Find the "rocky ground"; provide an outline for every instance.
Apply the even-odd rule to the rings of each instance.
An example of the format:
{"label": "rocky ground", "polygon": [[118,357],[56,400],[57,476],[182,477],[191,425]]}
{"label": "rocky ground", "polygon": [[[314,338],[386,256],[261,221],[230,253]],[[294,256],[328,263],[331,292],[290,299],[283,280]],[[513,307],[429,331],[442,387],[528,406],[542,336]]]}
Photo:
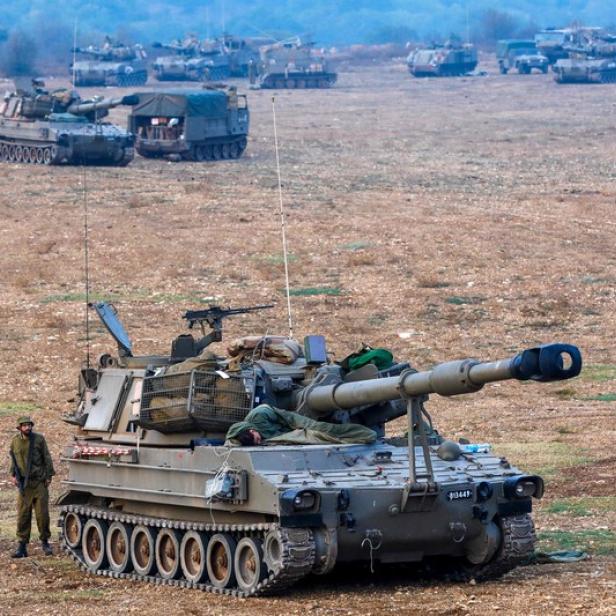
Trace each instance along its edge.
{"label": "rocky ground", "polygon": [[[13,562],[6,555],[14,540],[14,493],[5,466],[0,477],[0,613],[5,614],[211,613],[326,614],[412,613],[417,614],[607,614],[616,612],[615,400],[616,218],[614,86],[558,86],[550,76],[501,76],[488,64],[489,76],[435,80],[410,78],[401,63],[348,69],[333,90],[276,92],[275,100],[290,259],[289,268],[295,336],[322,332],[338,360],[365,342],[389,348],[421,369],[446,359],[470,356],[491,360],[545,341],[566,341],[580,345],[586,365],[580,378],[555,385],[495,383],[474,396],[431,400],[429,408],[441,433],[489,443],[521,467],[546,477],[546,495],[535,511],[540,549],[584,548],[592,558],[579,564],[524,566],[496,582],[475,585],[433,583],[403,569],[313,579],[277,598],[241,600],[85,576],[63,555],[45,559],[36,546],[30,559]],[[240,161],[177,164],[138,158],[126,169],[6,165],[0,168],[0,359],[0,445],[6,450],[18,415],[30,413],[50,444],[59,472],[52,495],[59,496],[65,467],[58,461],[62,444],[71,438],[72,429],[60,419],[70,409],[80,365],[86,356],[84,293],[84,212],[88,212],[91,295],[114,301],[139,353],[167,352],[171,338],[182,331],[181,312],[211,302],[234,306],[275,302],[276,309],[227,321],[227,338],[246,333],[287,333],[287,324],[272,116],[272,92],[249,92],[252,124],[248,150]],[[97,323],[92,324],[92,357],[115,346]],[[127,110],[115,109],[112,118],[123,123]]]}

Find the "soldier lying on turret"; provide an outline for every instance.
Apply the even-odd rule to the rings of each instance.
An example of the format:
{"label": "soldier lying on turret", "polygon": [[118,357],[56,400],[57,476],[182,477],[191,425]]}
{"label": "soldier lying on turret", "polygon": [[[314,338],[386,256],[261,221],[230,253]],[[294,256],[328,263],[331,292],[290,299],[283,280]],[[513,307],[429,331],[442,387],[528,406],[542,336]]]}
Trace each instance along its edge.
{"label": "soldier lying on turret", "polygon": [[376,432],[364,426],[352,423],[346,424],[335,424],[314,420],[296,413],[275,408],[269,405],[263,404],[258,406],[249,413],[242,422],[235,423],[229,429],[226,436],[226,444],[233,446],[251,446],[265,444],[354,444],[358,443],[365,444],[374,442],[377,436]]}

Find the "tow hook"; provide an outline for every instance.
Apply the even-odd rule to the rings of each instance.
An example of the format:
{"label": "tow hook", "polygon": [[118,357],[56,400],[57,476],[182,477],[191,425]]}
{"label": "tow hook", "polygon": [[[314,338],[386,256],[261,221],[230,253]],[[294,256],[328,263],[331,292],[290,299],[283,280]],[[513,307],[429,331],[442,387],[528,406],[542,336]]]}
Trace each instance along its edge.
{"label": "tow hook", "polygon": [[466,535],[467,529],[465,524],[461,522],[450,522],[449,526],[452,536],[453,541],[456,543],[461,543],[464,539]]}

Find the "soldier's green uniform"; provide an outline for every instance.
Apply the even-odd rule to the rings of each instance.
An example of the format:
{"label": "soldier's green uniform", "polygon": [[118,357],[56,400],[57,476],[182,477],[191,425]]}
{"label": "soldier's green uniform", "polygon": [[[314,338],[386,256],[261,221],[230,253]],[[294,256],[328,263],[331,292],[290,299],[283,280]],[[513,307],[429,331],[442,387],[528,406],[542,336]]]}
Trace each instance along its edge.
{"label": "soldier's green uniform", "polygon": [[358,443],[366,444],[374,442],[377,436],[375,432],[369,428],[356,424],[335,424],[317,421],[293,412],[278,409],[266,404],[258,406],[247,415],[243,421],[232,425],[226,435],[227,443],[233,445],[238,444],[238,435],[248,429],[256,430],[268,443],[291,444],[310,444],[337,443],[341,444]]}
{"label": "soldier's green uniform", "polygon": [[[30,541],[32,510],[34,507],[40,538],[45,548],[51,535],[50,528],[48,484],[55,473],[52,460],[45,439],[41,434],[31,432],[26,437],[21,433],[13,438],[10,447],[11,466],[10,474],[17,479],[19,491],[17,502],[17,536],[22,547]],[[29,418],[20,418],[19,425],[26,423],[32,423]]]}

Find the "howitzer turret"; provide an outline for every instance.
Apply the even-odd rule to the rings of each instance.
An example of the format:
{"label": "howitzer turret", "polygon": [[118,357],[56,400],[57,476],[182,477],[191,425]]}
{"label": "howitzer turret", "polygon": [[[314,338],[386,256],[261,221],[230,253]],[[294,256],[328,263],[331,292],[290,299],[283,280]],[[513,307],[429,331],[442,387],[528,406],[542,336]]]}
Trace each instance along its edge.
{"label": "howitzer turret", "polygon": [[104,117],[106,111],[112,108],[122,105],[132,106],[139,102],[139,98],[134,95],[128,95],[126,96],[73,103],[65,109],[69,113],[77,115],[83,115],[89,118]]}
{"label": "howitzer turret", "polygon": [[[406,363],[395,363],[387,350],[365,348],[338,364],[331,361],[322,336],[307,336],[302,344],[281,336],[248,336],[233,342],[225,358],[211,352],[210,345],[221,340],[223,318],[264,308],[211,308],[186,312],[187,324],[213,330],[198,339],[187,333],[173,340],[170,354],[138,356],[112,307],[101,302],[94,307],[118,345],[118,355],[105,354],[81,371],[78,409],[66,420],[78,427],[62,458],[69,466],[65,492],[60,500],[62,542],[75,559],[91,571],[108,576],[185,586],[242,597],[275,592],[310,573],[325,575],[338,563],[418,563],[428,559],[462,579],[484,580],[500,576],[533,555],[535,540],[531,503],[543,495],[543,479],[525,474],[501,456],[492,454],[490,444],[447,441],[437,432],[423,406],[430,392],[448,396],[477,392],[486,383],[511,379],[547,382],[579,375],[582,359],[576,346],[561,344],[543,345],[498,362],[452,361],[420,373]],[[224,437],[230,425],[238,421],[240,431],[258,416],[279,435],[242,448]],[[402,435],[385,437],[384,424],[406,413],[408,420]],[[353,440],[357,433],[370,434],[374,439]],[[378,434],[356,427],[353,422],[374,428]]]}

